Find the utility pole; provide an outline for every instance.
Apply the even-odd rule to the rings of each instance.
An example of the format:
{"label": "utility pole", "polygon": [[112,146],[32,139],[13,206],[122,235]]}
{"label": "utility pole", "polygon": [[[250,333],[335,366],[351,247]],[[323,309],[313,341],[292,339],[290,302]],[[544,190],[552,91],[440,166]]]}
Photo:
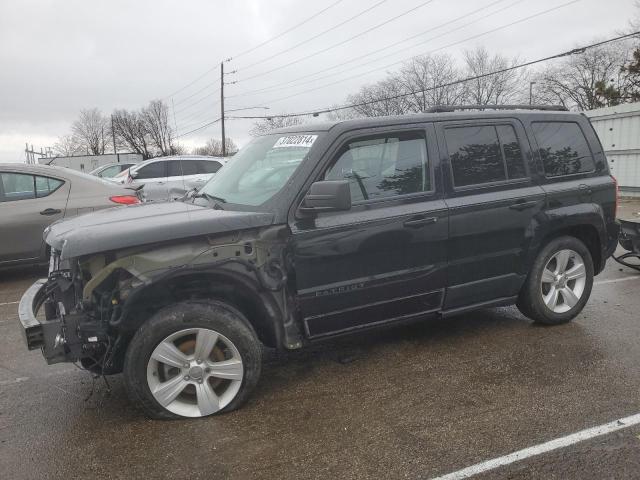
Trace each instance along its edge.
{"label": "utility pole", "polygon": [[221,123],[222,145],[222,156],[226,158],[226,149],[225,126],[225,121],[224,98],[224,62],[221,62],[220,67],[220,78],[221,84],[220,88],[221,100],[220,105],[221,103]]}
{"label": "utility pole", "polygon": [[114,123],[113,114],[111,114],[111,126],[113,146],[114,154],[117,154],[116,139],[115,134]]}

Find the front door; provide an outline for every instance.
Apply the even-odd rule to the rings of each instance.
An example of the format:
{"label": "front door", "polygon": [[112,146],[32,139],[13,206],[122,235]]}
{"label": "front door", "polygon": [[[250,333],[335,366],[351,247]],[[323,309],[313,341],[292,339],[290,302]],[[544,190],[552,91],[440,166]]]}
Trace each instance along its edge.
{"label": "front door", "polygon": [[36,259],[43,256],[44,252],[43,231],[50,224],[64,216],[70,188],[69,183],[59,179],[14,172],[0,172],[0,240],[0,263]]}
{"label": "front door", "polygon": [[536,170],[523,127],[515,120],[501,119],[497,121],[441,123],[438,128],[439,142],[445,155],[443,168],[447,193],[446,203],[449,208],[450,227],[448,281],[445,310],[452,310],[502,299],[510,303],[518,293],[527,273],[525,254],[535,231],[537,215],[542,212],[545,202],[545,191],[531,179]]}
{"label": "front door", "polygon": [[292,225],[295,256],[295,268],[299,305],[307,335],[314,338],[374,325],[417,317],[440,309],[445,284],[447,225],[448,217],[439,182],[434,174],[435,142],[430,126],[421,125],[407,130],[374,130],[343,138],[329,156],[327,165],[316,180],[348,179],[351,187],[352,207],[349,211],[319,213],[314,219],[297,219]]}

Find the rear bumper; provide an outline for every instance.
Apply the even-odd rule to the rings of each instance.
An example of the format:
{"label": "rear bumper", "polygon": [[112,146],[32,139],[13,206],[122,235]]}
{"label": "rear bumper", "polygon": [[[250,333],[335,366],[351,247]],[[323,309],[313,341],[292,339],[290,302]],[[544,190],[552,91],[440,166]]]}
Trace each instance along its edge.
{"label": "rear bumper", "polygon": [[29,350],[39,349],[44,347],[44,340],[43,325],[36,317],[38,311],[44,302],[47,279],[45,278],[37,281],[25,292],[21,298],[18,309],[19,319],[22,326],[23,337]]}

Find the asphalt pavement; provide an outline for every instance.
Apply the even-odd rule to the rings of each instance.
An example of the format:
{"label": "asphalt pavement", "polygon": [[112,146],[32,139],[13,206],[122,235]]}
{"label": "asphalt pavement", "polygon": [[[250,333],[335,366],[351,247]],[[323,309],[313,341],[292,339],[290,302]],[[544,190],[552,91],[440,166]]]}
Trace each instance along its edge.
{"label": "asphalt pavement", "polygon": [[[239,411],[206,419],[165,422],[148,420],[127,400],[121,376],[110,377],[110,388],[69,364],[47,366],[39,351],[27,352],[19,328],[16,305],[23,291],[44,272],[32,269],[0,273],[0,477],[9,479],[140,478],[241,479],[360,478],[435,478],[474,466],[587,429],[640,413],[640,274],[610,262],[598,278],[584,312],[572,323],[555,327],[535,326],[514,308],[487,309],[444,320],[432,320],[405,327],[315,345],[305,350],[287,353],[265,352],[265,364],[260,382],[250,402]],[[473,478],[528,479],[640,478],[640,424],[607,433],[485,471]]]}

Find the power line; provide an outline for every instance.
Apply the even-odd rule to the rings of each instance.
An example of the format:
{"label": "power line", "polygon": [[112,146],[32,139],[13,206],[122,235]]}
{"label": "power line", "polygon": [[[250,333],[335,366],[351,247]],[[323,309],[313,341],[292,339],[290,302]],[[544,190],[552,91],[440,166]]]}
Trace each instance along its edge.
{"label": "power line", "polygon": [[[279,67],[238,80],[239,82],[253,79],[265,75],[308,59],[338,47],[365,35],[392,22],[413,12],[418,9],[423,7],[433,2],[435,0],[428,0],[378,24],[368,28],[346,39],[301,58]],[[280,53],[286,52],[295,48],[295,46]],[[269,57],[272,58],[280,54]]]}
{"label": "power line", "polygon": [[[288,52],[305,44],[354,20],[383,4],[389,0],[380,0],[378,2],[343,21],[317,34],[290,47],[243,67],[242,67],[237,70],[245,70],[265,62],[271,59]],[[424,4],[429,3],[434,0],[429,0]]]}
{"label": "power line", "polygon": [[640,31],[639,31],[615,37],[602,41],[584,46],[546,57],[490,72],[426,88],[407,92],[400,94],[357,103],[347,104],[337,107],[323,108],[304,112],[266,116],[237,116],[228,118],[241,119],[254,119],[283,118],[307,116],[315,116],[326,113],[339,111],[351,108],[365,106],[383,101],[392,100],[426,92],[488,77],[494,75],[500,74],[512,71],[566,56],[581,54],[589,49],[596,48],[603,45],[640,35]]}
{"label": "power line", "polygon": [[[287,88],[292,88],[287,86],[298,81],[341,67],[396,46],[418,37],[456,22],[467,17],[505,1],[506,0],[497,0],[484,6],[456,18],[389,45],[386,45],[372,52],[354,57],[347,60],[315,72],[301,76],[283,83],[228,96],[228,98],[238,97],[271,91],[281,90]],[[526,0],[516,0],[516,1],[500,9],[489,13],[455,28],[433,37],[407,48],[412,48],[432,41],[466,27],[481,20],[502,12]],[[312,83],[319,80],[344,73],[347,71],[362,67],[397,54],[399,52],[395,52],[351,68],[323,76],[303,82],[296,86]],[[294,64],[326,51],[325,49],[307,56],[283,66],[281,68]]]}
{"label": "power line", "polygon": [[[237,81],[241,82],[264,76],[287,67],[316,56],[340,46],[388,24],[425,6],[433,2],[435,0],[428,0],[402,13],[369,28],[346,39],[310,54],[303,57],[267,71],[258,73]],[[292,50],[307,42],[306,41],[264,59],[264,61],[268,60],[288,51]],[[263,59],[260,61],[249,66],[251,67],[263,63]],[[237,69],[241,71],[247,69],[248,67]],[[318,36],[312,38],[308,40],[312,40]],[[376,4],[375,7],[380,4]]]}
{"label": "power line", "polygon": [[[415,58],[416,54],[411,56],[382,66],[332,82],[279,98],[267,101],[265,104],[272,104],[284,100],[315,91],[356,78],[364,76],[369,74],[378,72],[382,69],[388,68]],[[581,0],[573,0],[560,5],[526,17],[490,30],[474,35],[427,52],[429,54],[454,46],[509,27],[551,12],[577,2]],[[359,67],[366,65],[364,64]]]}
{"label": "power line", "polygon": [[190,99],[209,88],[216,86],[213,84],[207,84],[202,88],[190,95],[180,100],[175,102],[175,105],[179,105]]}
{"label": "power line", "polygon": [[200,126],[194,129],[176,136],[175,138],[179,138],[190,134],[203,129],[220,121],[222,119],[220,118]]}
{"label": "power line", "polygon": [[185,117],[181,118],[180,123],[182,124],[189,123],[198,119],[202,118],[204,113],[210,114],[212,109],[216,107],[219,103],[219,100],[215,100],[212,104],[208,104],[203,108]]}
{"label": "power line", "polygon": [[[307,23],[318,16],[342,2],[344,0],[337,0],[335,2],[295,25],[294,26],[259,44],[235,55],[236,58],[242,56],[255,50],[281,37]],[[218,63],[215,66],[209,69],[192,81],[163,98],[167,99],[185,90],[218,68]],[[227,61],[231,59],[232,58],[228,58]]]}
{"label": "power line", "polygon": [[320,15],[326,11],[332,8],[344,0],[338,0],[309,17],[290,28],[266,40],[261,43],[256,45],[233,56],[232,59],[236,59],[257,49],[285,35],[307,23]]}
{"label": "power line", "polygon": [[212,92],[202,97],[201,97],[195,101],[190,103],[186,106],[175,111],[179,114],[188,110],[194,106],[197,105],[206,99],[215,95],[220,91],[219,87]]}

